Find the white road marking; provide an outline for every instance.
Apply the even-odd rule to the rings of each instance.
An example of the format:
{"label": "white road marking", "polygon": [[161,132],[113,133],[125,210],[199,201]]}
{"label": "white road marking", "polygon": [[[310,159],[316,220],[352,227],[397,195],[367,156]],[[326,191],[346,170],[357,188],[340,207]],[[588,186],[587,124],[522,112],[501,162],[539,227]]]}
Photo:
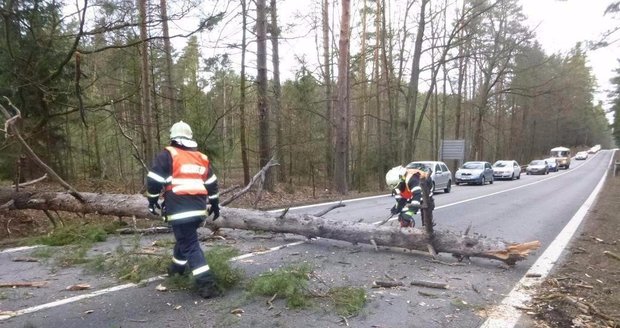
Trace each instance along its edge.
{"label": "white road marking", "polygon": [[[0,321],[6,320],[18,316],[31,313],[79,301],[114,292],[146,284],[151,282],[165,279],[165,276],[160,276],[149,278],[136,283],[130,283],[99,290],[88,294],[84,294],[35,306],[15,311],[2,311],[0,317]],[[249,258],[258,255],[266,254],[272,252],[288,247],[299,245],[304,243],[307,241],[300,241],[291,243],[270,248],[264,251],[248,253],[237,256],[230,259],[231,262]]]}
{"label": "white road marking", "polygon": [[28,308],[15,311],[5,311],[2,313],[8,313],[0,315],[0,321],[8,319],[14,317],[35,312],[46,309],[90,298],[133,287],[138,286],[139,284],[152,282],[153,281],[162,280],[165,276],[158,276],[156,277],[150,278],[142,281],[138,284],[134,283],[125,284],[103,289],[87,294],[80,295],[44,304]]}
{"label": "white road marking", "polygon": [[0,251],[0,254],[16,252],[21,251],[33,249],[43,246],[41,245],[36,245],[32,246],[28,246],[12,248],[7,249]]}
{"label": "white road marking", "polygon": [[[527,305],[536,289],[547,276],[585,217],[588,211],[593,204],[603,186],[608,173],[607,168],[602,177],[588,198],[544,252],[515,286],[499,306],[492,310],[486,321],[482,324],[481,328],[513,328],[518,322],[522,313],[517,307],[523,307]],[[541,275],[537,278],[525,278],[529,274]],[[611,167],[614,156],[615,150],[613,151],[608,167]]]}
{"label": "white road marking", "polygon": [[[32,307],[15,311],[8,311],[4,314],[0,315],[0,321],[6,320],[18,316],[36,312],[42,310],[51,308],[110,293],[134,287],[155,281],[162,280],[166,276],[158,276],[143,280],[138,283],[131,283],[112,287],[81,295]],[[459,204],[518,189],[535,184],[572,172],[581,167],[557,175],[528,184],[498,192],[469,199],[437,207],[436,209],[443,208]],[[285,248],[300,245],[308,241],[299,241],[291,243],[273,247],[267,250],[259,252],[247,253],[230,259],[230,261],[236,261],[259,255],[270,253]],[[340,203],[340,201],[334,202],[302,206],[288,209],[299,209],[336,204]],[[0,253],[7,253],[35,248],[41,245],[34,245],[36,246],[21,247],[5,250]],[[343,201],[344,202],[351,202],[385,197],[387,195],[380,195]],[[586,203],[597,194],[602,184],[600,181],[596,188],[586,202]],[[564,232],[582,210],[583,205],[569,223],[562,231],[560,235]],[[542,259],[552,247],[553,242],[541,257]],[[499,326],[484,326],[487,327],[508,327],[504,325]],[[268,212],[276,212],[281,211],[284,209],[274,210]],[[530,270],[532,270],[540,260],[540,258]],[[377,224],[383,221],[378,221],[371,224]],[[606,177],[607,171],[606,172],[601,181]],[[321,239],[317,237],[311,240],[316,240]],[[584,217],[587,210],[587,208],[583,213]]]}

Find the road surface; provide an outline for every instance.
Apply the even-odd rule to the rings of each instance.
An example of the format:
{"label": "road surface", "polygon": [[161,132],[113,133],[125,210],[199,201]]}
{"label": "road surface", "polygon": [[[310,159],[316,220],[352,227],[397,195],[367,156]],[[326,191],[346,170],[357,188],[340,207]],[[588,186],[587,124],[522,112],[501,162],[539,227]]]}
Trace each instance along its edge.
{"label": "road surface", "polygon": [[[303,263],[312,264],[315,274],[311,286],[322,293],[333,286],[358,286],[366,289],[369,301],[360,315],[346,319],[351,327],[478,327],[484,322],[489,310],[499,304],[590,195],[609,166],[612,151],[602,151],[584,161],[573,161],[570,169],[539,176],[522,175],[520,180],[500,181],[483,186],[469,185],[454,186],[449,194],[437,193],[434,216],[439,230],[464,231],[471,223],[473,232],[517,242],[537,240],[542,242],[542,249],[510,269],[495,260],[478,259],[454,266],[432,262],[428,256],[399,249],[380,248],[377,252],[372,247],[322,239],[309,241],[300,236],[263,234],[243,231],[230,231],[228,240],[211,243],[232,246],[249,255],[238,258],[232,263],[245,271],[246,276],[253,277],[267,270]],[[45,280],[50,283],[44,288],[0,289],[0,318],[0,327],[307,327],[338,327],[346,324],[330,307],[326,299],[317,298],[312,307],[300,310],[287,309],[284,301],[276,300],[271,310],[263,298],[250,298],[239,287],[216,300],[204,300],[187,291],[159,292],[154,288],[162,281],[156,278],[139,286],[119,283],[111,277],[95,276],[85,273],[79,268],[53,269],[40,263],[12,262],[15,257],[28,256],[33,250],[0,252],[0,281],[23,280]],[[391,196],[385,195],[346,202],[346,207],[331,211],[325,216],[333,219],[372,222],[383,221],[394,203]],[[450,287],[446,290],[409,286],[412,279],[446,282]],[[372,288],[372,281],[403,280],[404,288],[388,289]],[[113,250],[119,242],[130,243],[113,239],[96,247],[94,254]],[[77,283],[89,283],[94,289],[74,292],[65,291],[65,287]],[[298,213],[317,213],[330,204],[290,209]],[[447,263],[457,263],[451,256],[441,255],[440,260]],[[229,313],[238,307],[245,311],[240,316]],[[142,243],[146,245],[152,241],[144,237]],[[398,225],[393,221],[387,224]]]}

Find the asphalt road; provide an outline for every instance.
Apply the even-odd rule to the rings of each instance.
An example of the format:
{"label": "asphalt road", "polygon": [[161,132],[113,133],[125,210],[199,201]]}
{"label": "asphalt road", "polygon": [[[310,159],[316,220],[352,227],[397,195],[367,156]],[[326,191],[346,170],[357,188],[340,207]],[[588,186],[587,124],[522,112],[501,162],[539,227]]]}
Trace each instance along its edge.
{"label": "asphalt road", "polygon": [[[495,261],[479,259],[453,266],[430,261],[428,256],[403,250],[382,248],[377,251],[369,246],[322,239],[310,241],[294,235],[267,236],[252,232],[230,231],[228,240],[213,243],[230,245],[245,253],[290,244],[294,245],[234,261],[250,278],[270,269],[293,264],[310,263],[315,271],[311,286],[321,293],[334,286],[357,286],[366,288],[369,300],[361,314],[346,321],[352,327],[477,327],[485,320],[485,311],[500,302],[570,219],[592,191],[608,167],[612,151],[602,151],[584,161],[573,161],[570,169],[539,176],[522,175],[520,180],[500,181],[485,186],[469,185],[454,186],[451,193],[436,193],[435,219],[439,230],[464,231],[471,223],[473,232],[517,242],[536,240],[542,241],[542,249],[514,267],[508,268]],[[215,300],[204,300],[186,291],[158,292],[154,287],[162,281],[155,281],[137,286],[123,286],[109,292],[105,289],[119,285],[113,278],[85,274],[76,268],[54,271],[39,263],[11,262],[14,257],[29,255],[29,251],[0,253],[0,280],[47,280],[51,283],[45,288],[0,290],[0,311],[23,311],[30,312],[9,318],[0,316],[0,327],[338,327],[346,324],[331,308],[326,298],[317,298],[312,307],[301,310],[287,309],[283,301],[275,301],[271,310],[263,298],[250,298],[239,288]],[[325,216],[333,219],[374,222],[385,219],[394,200],[388,195],[347,202],[345,207],[331,211]],[[449,283],[450,289],[442,290],[408,286],[413,278]],[[405,287],[385,290],[371,287],[374,280],[388,281],[392,279],[403,280]],[[81,295],[88,295],[92,297],[39,310],[36,306]],[[65,287],[79,282],[92,284],[94,290],[77,292],[64,291]],[[300,213],[316,213],[328,205],[291,209]],[[112,240],[99,246],[94,252],[104,252],[114,248],[119,241]],[[443,255],[439,258],[444,262],[457,263],[451,256]],[[239,316],[229,313],[237,307],[245,312]],[[107,291],[96,296],[97,289]],[[142,243],[146,245],[151,241],[145,238]]]}

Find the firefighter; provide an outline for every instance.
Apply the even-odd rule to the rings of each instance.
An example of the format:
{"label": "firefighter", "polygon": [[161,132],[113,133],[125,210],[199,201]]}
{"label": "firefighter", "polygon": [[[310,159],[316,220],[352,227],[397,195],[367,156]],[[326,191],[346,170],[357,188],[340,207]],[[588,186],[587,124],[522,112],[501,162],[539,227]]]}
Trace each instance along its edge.
{"label": "firefighter", "polygon": [[[149,203],[148,210],[157,216],[160,209],[162,217],[172,228],[175,239],[172,262],[168,268],[168,275],[184,274],[187,268],[191,270],[198,293],[205,298],[215,297],[221,294],[198,241],[197,228],[211,213],[215,221],[220,215],[217,177],[213,171],[208,157],[197,150],[197,144],[192,138],[192,131],[189,125],[182,120],[172,125],[170,132],[171,144],[156,156],[147,177],[147,195]],[[164,200],[160,207],[159,198],[162,191]],[[210,205],[207,210],[207,203]]]}
{"label": "firefighter", "polygon": [[386,175],[386,182],[393,190],[393,194],[397,203],[390,210],[392,215],[398,214],[398,220],[402,228],[415,226],[414,215],[420,210],[422,199],[422,189],[420,185],[421,178],[428,176],[426,172],[418,168],[398,166],[390,170]]}

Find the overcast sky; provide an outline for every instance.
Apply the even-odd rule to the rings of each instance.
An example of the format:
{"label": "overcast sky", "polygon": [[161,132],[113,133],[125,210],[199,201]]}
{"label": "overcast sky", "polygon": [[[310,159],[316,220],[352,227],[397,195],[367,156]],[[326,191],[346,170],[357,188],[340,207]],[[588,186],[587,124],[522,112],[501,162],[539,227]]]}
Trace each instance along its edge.
{"label": "overcast sky", "polygon": [[[606,31],[620,25],[620,19],[615,20],[609,15],[604,15],[605,9],[612,0],[522,0],[523,10],[528,17],[528,23],[534,28],[539,41],[548,53],[567,53],[578,41],[597,40]],[[595,99],[603,101],[605,109],[612,107],[607,97],[611,85],[610,80],[615,74],[614,70],[620,68],[620,41],[610,46],[588,52],[588,58],[599,85]],[[620,38],[620,32],[617,32],[616,38]]]}

